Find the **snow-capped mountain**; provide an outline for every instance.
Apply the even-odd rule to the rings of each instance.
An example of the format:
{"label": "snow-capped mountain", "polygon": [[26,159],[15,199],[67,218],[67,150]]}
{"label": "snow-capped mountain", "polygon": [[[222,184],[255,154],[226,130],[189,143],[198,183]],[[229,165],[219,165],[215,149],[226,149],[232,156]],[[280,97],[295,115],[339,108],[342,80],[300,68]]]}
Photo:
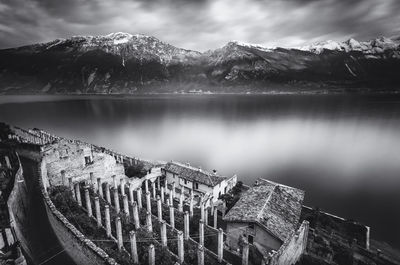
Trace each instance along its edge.
{"label": "snow-capped mountain", "polygon": [[297,87],[306,84],[328,87],[332,86],[375,87],[390,87],[399,88],[400,80],[398,73],[400,69],[400,38],[382,38],[361,42],[351,39],[344,42],[326,41],[298,48],[273,48],[233,41],[220,48],[202,53],[175,47],[150,36],[118,32],[102,36],[76,36],[66,39],[58,39],[50,42],[10,49],[0,50],[0,92],[5,93],[123,93],[146,92],[171,92],[179,90],[190,90],[194,87],[201,87],[213,91],[229,91],[234,88],[236,92],[250,91],[268,89],[277,84]]}

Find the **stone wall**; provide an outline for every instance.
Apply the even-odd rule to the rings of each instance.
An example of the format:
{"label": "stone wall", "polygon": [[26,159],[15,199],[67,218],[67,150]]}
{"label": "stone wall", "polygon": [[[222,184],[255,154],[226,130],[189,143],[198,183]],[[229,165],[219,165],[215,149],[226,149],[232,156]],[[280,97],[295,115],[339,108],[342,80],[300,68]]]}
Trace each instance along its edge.
{"label": "stone wall", "polygon": [[303,253],[305,253],[307,242],[309,227],[309,223],[304,220],[299,229],[290,237],[288,239],[281,247],[281,248],[270,257],[271,258],[268,264],[273,265],[291,265],[296,263],[301,257]]}
{"label": "stone wall", "polygon": [[87,238],[66,219],[56,208],[50,199],[45,188],[42,183],[47,181],[47,173],[46,164],[42,161],[40,164],[40,173],[41,179],[39,179],[39,184],[41,188],[43,198],[49,222],[61,244],[77,265],[82,265],[117,264],[114,260],[107,255],[102,249],[97,247],[91,240]]}

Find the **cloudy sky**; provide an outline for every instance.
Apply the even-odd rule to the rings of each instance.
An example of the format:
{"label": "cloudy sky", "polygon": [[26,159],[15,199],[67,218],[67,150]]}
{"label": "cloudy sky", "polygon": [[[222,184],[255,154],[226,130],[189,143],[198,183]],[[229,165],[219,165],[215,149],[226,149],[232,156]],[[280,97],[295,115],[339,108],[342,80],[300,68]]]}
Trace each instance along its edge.
{"label": "cloudy sky", "polygon": [[103,35],[113,32],[141,33],[154,36],[175,46],[202,51],[219,47],[231,40],[236,40],[270,46],[297,46],[328,39],[343,40],[353,37],[363,41],[378,36],[389,36],[400,35],[400,0],[394,0],[0,0],[0,48],[4,48],[45,41],[77,35]]}

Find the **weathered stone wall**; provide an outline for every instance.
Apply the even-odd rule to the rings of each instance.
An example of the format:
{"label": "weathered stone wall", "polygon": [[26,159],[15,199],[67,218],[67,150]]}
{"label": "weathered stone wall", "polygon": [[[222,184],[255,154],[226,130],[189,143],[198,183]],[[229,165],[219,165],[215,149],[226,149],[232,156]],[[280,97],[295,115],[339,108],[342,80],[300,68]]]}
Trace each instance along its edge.
{"label": "weathered stone wall", "polygon": [[42,194],[49,222],[61,244],[74,261],[76,264],[83,265],[115,264],[118,264],[101,249],[97,247],[92,241],[87,238],[66,219],[56,208],[50,199],[45,188],[41,183],[46,182],[47,172],[46,163],[42,161],[41,164],[40,173],[41,179],[38,181],[41,186]]}
{"label": "weathered stone wall", "polygon": [[305,251],[306,250],[309,227],[309,223],[307,221],[303,221],[302,225],[300,227],[293,236],[288,238],[288,239],[281,247],[271,258],[270,265],[291,265],[296,263],[300,258]]}

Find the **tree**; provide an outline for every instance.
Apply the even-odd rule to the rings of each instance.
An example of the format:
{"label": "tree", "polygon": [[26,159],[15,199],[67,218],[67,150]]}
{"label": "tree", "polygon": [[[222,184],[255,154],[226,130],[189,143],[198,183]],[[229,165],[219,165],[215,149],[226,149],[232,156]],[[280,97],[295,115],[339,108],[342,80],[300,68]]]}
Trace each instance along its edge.
{"label": "tree", "polygon": [[146,175],[147,172],[146,171],[144,168],[144,164],[142,163],[137,163],[139,164],[133,165],[128,166],[125,170],[125,175],[129,177],[130,178],[134,177],[141,178]]}

